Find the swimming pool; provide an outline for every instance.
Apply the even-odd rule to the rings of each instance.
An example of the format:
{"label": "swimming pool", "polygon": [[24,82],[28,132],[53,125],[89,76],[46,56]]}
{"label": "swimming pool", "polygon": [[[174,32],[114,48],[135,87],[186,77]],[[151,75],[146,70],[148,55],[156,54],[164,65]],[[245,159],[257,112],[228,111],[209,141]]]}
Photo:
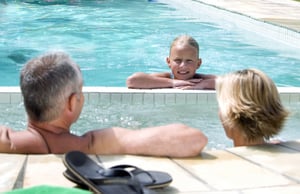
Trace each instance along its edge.
{"label": "swimming pool", "polygon": [[[8,1],[7,5],[0,5],[0,58],[0,86],[18,86],[19,70],[27,59],[49,49],[62,49],[68,51],[80,65],[83,71],[85,82],[86,103],[79,121],[72,128],[74,133],[80,134],[87,130],[112,126],[120,126],[134,129],[138,128],[175,122],[182,122],[201,129],[209,138],[208,148],[213,149],[231,146],[231,142],[226,138],[217,115],[217,108],[214,91],[150,90],[129,90],[123,87],[127,76],[136,71],[154,72],[161,71],[168,71],[164,61],[168,53],[169,45],[176,33],[180,34],[187,33],[193,36],[199,41],[201,48],[200,54],[203,59],[203,65],[200,72],[220,74],[237,69],[249,67],[258,67],[268,73],[276,82],[278,86],[299,86],[299,56],[300,49],[294,49],[299,44],[291,45],[290,41],[272,40],[270,36],[260,33],[250,25],[250,29],[246,28],[250,23],[254,22],[253,26],[260,26],[254,21],[248,18],[234,16],[235,20],[221,10],[216,12],[215,8],[200,4],[201,9],[197,8],[197,13],[178,4],[168,5],[167,1],[150,3],[145,1],[87,1],[83,3],[52,5],[41,5],[37,3],[20,3],[20,1]],[[0,87],[1,116],[0,123],[22,131],[26,125],[26,117],[21,100],[21,96],[18,87]],[[299,88],[286,87],[281,95],[292,114],[280,137],[286,140],[300,138],[299,129],[300,93]],[[88,86],[114,86],[93,89]],[[137,10],[145,10],[137,16]],[[94,19],[100,15],[102,16],[100,21]],[[195,1],[184,1],[184,3],[195,3]]]}
{"label": "swimming pool", "polygon": [[201,48],[200,54],[203,60],[203,64],[200,71],[204,73],[215,74],[220,74],[247,67],[258,67],[264,71],[273,78],[278,86],[299,86],[300,76],[300,50],[298,44],[294,40],[292,45],[278,37],[270,32],[262,33],[252,26],[260,26],[253,20],[238,15],[233,16],[221,10],[193,1],[159,1],[151,2],[140,0],[96,0],[84,1],[74,0],[69,3],[60,0],[61,4],[56,4],[59,0],[47,1],[51,3],[43,3],[43,0],[7,0],[7,4],[0,4],[0,58],[0,86],[18,86],[19,71],[26,60],[48,50],[62,49],[70,53],[81,66],[85,81],[85,86],[125,86],[125,79],[135,71],[152,72],[169,71],[165,61],[171,41],[179,34],[190,34],[198,40]]}
{"label": "swimming pool", "polygon": [[[206,149],[221,149],[232,146],[231,141],[226,137],[218,117],[218,109],[216,100],[215,91],[201,91],[199,90],[187,91],[172,89],[150,90],[129,90],[123,87],[84,87],[85,103],[82,113],[77,123],[72,126],[72,132],[79,135],[91,129],[104,128],[114,126],[119,126],[134,129],[177,122],[181,122],[200,129],[208,136],[209,141]],[[11,88],[0,88],[0,101],[1,105],[0,114],[0,124],[10,126],[17,130],[23,130],[26,126],[26,117],[19,88],[15,87]],[[285,87],[279,89],[281,97],[285,106],[287,107],[291,114],[279,136],[283,140],[290,140],[299,139],[300,135],[300,88],[289,88]]]}

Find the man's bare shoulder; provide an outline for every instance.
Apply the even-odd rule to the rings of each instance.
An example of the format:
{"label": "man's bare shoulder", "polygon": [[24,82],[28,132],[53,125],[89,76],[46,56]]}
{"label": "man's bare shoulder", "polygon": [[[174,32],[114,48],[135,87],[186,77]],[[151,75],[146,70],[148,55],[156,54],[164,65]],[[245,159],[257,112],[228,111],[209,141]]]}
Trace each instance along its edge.
{"label": "man's bare shoulder", "polygon": [[49,151],[49,152],[57,154],[62,154],[72,150],[78,150],[84,152],[88,152],[89,146],[92,142],[92,134],[93,133],[89,132],[81,136],[73,134],[69,132],[58,133],[54,133],[50,131],[40,131],[43,137],[47,144]]}

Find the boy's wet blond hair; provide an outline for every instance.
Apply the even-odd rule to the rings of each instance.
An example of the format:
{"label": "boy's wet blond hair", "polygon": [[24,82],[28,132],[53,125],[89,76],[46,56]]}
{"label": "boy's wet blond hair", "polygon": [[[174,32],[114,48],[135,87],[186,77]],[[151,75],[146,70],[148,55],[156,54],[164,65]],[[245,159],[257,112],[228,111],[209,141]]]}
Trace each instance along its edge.
{"label": "boy's wet blond hair", "polygon": [[197,41],[192,37],[188,35],[181,35],[177,37],[172,41],[170,48],[170,52],[171,54],[171,50],[174,46],[179,45],[184,45],[186,44],[191,46],[195,48],[196,48],[196,49],[199,57],[199,45]]}
{"label": "boy's wet blond hair", "polygon": [[246,70],[237,71],[217,78],[216,83],[216,89],[219,106],[219,110],[222,117],[224,126],[226,126],[230,129],[235,130],[240,130],[248,142],[251,142],[263,137],[263,138],[268,139],[279,133],[288,115],[288,111],[284,107],[281,102],[277,88],[272,80],[265,74],[263,72],[256,69],[244,69]]}

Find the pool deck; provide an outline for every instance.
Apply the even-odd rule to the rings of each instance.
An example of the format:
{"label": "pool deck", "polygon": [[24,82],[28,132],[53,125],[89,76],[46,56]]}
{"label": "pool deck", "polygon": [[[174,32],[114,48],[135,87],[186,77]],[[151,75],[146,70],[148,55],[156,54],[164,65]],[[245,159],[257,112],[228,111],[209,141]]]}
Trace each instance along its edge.
{"label": "pool deck", "polygon": [[[137,156],[126,155],[118,156],[90,156],[97,161],[102,163],[106,168],[117,164],[128,164],[135,165],[147,170],[159,170],[168,172],[173,178],[171,185],[163,189],[157,190],[157,193],[168,194],[194,194],[198,193],[217,194],[251,194],[255,193],[290,194],[300,194],[300,139],[287,142],[276,145],[268,145],[245,147],[228,148],[223,150],[204,150],[202,154],[197,157],[184,159],[174,158],[161,158]],[[62,161],[62,155],[26,155],[0,154],[0,193],[20,188],[26,188],[39,185],[50,185],[68,187],[74,187],[77,186],[63,177],[62,173],[65,169]],[[253,0],[249,1],[245,0],[198,0],[202,2],[235,12],[241,13],[262,21],[268,22],[291,29],[300,32],[300,2],[287,0],[283,1],[279,0]]]}
{"label": "pool deck", "polygon": [[234,12],[249,16],[255,19],[262,21],[271,23],[294,30],[295,31],[300,32],[300,2],[295,1],[291,0],[195,0],[201,2]]}
{"label": "pool deck", "polygon": [[[226,194],[250,194],[254,193],[291,194],[300,194],[300,140],[273,145],[265,145],[259,146],[230,148],[223,150],[215,150],[205,151],[197,157],[184,159],[176,158],[167,158],[125,155],[109,156],[90,156],[96,161],[103,164],[107,168],[119,164],[128,164],[135,165],[146,170],[158,170],[167,172],[173,177],[173,181],[167,188],[156,190],[159,194],[192,194],[200,193],[215,194],[219,193]],[[0,154],[1,165],[0,168],[1,179],[0,184],[0,193],[18,188],[27,188],[40,185],[48,185],[66,187],[75,187],[77,186],[65,178],[62,174],[65,169],[62,160],[62,155],[20,155]]]}

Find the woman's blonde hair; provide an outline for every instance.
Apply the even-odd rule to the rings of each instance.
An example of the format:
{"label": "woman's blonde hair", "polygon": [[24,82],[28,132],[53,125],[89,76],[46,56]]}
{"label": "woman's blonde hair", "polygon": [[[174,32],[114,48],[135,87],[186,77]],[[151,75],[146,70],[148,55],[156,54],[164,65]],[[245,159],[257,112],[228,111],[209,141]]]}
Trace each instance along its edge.
{"label": "woman's blonde hair", "polygon": [[223,125],[230,129],[239,130],[244,134],[246,140],[251,142],[263,137],[263,138],[267,139],[279,133],[282,128],[288,114],[288,112],[281,103],[280,96],[274,82],[265,74],[261,71],[256,69],[244,69],[246,70],[237,71],[217,78],[216,85],[217,98],[219,105],[219,109],[222,119]]}

